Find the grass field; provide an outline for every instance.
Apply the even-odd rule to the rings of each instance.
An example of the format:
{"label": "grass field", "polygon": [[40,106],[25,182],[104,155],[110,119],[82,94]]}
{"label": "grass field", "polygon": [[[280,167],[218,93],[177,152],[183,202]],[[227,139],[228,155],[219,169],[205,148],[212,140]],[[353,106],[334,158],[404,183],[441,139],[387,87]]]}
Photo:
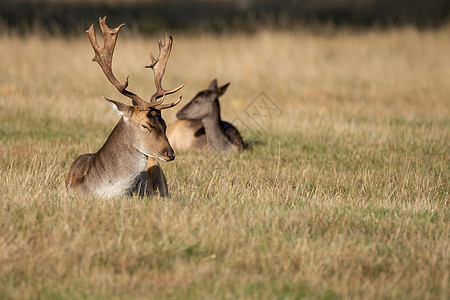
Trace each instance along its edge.
{"label": "grass field", "polygon": [[[185,81],[183,104],[216,77],[220,84],[230,81],[231,86],[221,100],[224,120],[243,119],[248,104],[263,91],[281,110],[282,114],[263,119],[257,134],[237,124],[252,147],[239,155],[206,155],[196,152],[178,153],[175,161],[162,165],[168,179],[171,198],[124,198],[102,200],[69,196],[65,191],[64,180],[71,162],[80,154],[98,151],[119,118],[101,96],[126,101],[107,81],[97,64],[90,61],[94,54],[86,36],[69,38],[0,36],[0,298],[87,299],[105,298],[120,299],[153,298],[206,299],[297,299],[302,297],[316,299],[354,298],[367,299],[449,299],[450,262],[449,161],[450,121],[450,27],[432,31],[405,29],[360,32],[344,31],[316,34],[306,31],[286,33],[263,31],[254,35],[194,36],[179,34],[174,36],[174,46],[164,82],[165,87],[174,87]],[[150,51],[157,54],[156,40],[164,36],[143,37],[124,29],[116,47],[114,70],[120,81],[130,74],[130,89],[148,97],[154,92],[152,73],[144,65],[148,64]],[[168,124],[174,121],[177,108],[163,111]]]}

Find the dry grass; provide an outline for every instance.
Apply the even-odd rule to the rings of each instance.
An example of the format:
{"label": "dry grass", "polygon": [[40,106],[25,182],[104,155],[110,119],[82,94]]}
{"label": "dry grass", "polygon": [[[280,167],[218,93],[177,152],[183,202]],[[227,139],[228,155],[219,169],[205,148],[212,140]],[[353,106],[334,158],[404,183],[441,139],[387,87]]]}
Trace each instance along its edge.
{"label": "dry grass", "polygon": [[[63,184],[69,165],[76,156],[99,149],[118,118],[100,96],[120,98],[91,59],[93,55],[87,39],[0,38],[0,136],[0,298],[288,298],[377,298],[448,299],[450,260],[449,184],[450,92],[449,27],[440,30],[418,32],[411,29],[358,33],[347,32],[316,36],[307,32],[288,33],[262,32],[254,36],[237,35],[214,38],[210,36],[175,36],[174,48],[164,84],[168,87],[185,82],[184,94],[187,101],[213,78],[233,83],[222,101],[224,119],[231,120],[241,115],[245,107],[262,90],[283,109],[282,115],[264,122],[264,129],[251,149],[237,156],[204,156],[197,152],[179,153],[174,162],[163,165],[172,195],[169,199],[121,198],[109,201],[67,196]],[[114,64],[116,74],[121,80],[129,73],[131,89],[148,96],[153,92],[152,75],[142,66],[148,63],[148,51],[157,52],[155,38],[144,38],[124,31],[118,42]],[[175,110],[164,112],[168,123],[173,122]],[[246,128],[241,128],[248,139],[255,139]]]}

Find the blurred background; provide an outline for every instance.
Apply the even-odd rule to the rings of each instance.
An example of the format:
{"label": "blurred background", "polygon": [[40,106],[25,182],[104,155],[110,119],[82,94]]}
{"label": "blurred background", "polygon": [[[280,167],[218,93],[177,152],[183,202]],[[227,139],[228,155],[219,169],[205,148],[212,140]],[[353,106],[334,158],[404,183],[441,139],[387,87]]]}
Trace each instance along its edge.
{"label": "blurred background", "polygon": [[349,27],[363,28],[372,27],[414,26],[418,28],[427,28],[439,26],[449,21],[450,1],[446,0],[288,0],[281,1],[269,0],[113,0],[1,0],[0,5],[0,31],[21,34],[37,31],[53,34],[78,34],[89,25],[96,21],[99,16],[107,15],[110,21],[114,23],[125,22],[133,30],[146,34],[161,30],[183,30],[211,32],[215,34],[237,31],[253,32],[261,27],[288,30],[298,27],[325,25],[330,28]]}

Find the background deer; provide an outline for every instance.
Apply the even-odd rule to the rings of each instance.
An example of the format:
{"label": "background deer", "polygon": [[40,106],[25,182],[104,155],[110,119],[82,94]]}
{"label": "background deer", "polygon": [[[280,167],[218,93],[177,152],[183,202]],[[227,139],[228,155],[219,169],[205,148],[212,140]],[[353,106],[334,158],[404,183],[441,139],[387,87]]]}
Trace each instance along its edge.
{"label": "background deer", "polygon": [[245,147],[241,136],[238,130],[231,124],[221,120],[220,111],[220,106],[218,98],[224,94],[229,84],[228,83],[220,87],[217,86],[217,81],[215,78],[206,90],[200,92],[184,107],[176,114],[178,120],[169,127],[167,134],[169,140],[171,144],[176,150],[185,151],[189,149],[200,149],[205,151],[218,152],[233,152],[238,153]]}
{"label": "background deer", "polygon": [[174,159],[175,155],[166,135],[166,125],[161,116],[161,110],[176,106],[181,100],[181,95],[175,102],[168,104],[162,104],[166,95],[171,94],[181,89],[184,85],[171,90],[163,90],[161,83],[172,46],[172,37],[166,34],[164,45],[159,40],[159,56],[156,60],[151,53],[151,64],[145,67],[152,68],[157,91],[151,97],[150,102],[146,102],[140,97],[127,89],[128,83],[128,76],[123,85],[118,81],[112,72],[112,58],[119,31],[124,24],[112,30],[106,25],[105,18],[98,19],[104,38],[104,47],[100,48],[97,42],[93,25],[86,31],[95,53],[93,60],[98,63],[108,79],[120,93],[132,99],[134,106],[129,106],[120,102],[104,98],[113,108],[121,118],[109,136],[105,143],[97,153],[80,155],[71,165],[66,181],[66,187],[69,192],[76,192],[99,197],[110,197],[122,195],[132,192],[148,193],[158,190],[162,197],[168,194],[166,179],[156,159],[170,161]]}

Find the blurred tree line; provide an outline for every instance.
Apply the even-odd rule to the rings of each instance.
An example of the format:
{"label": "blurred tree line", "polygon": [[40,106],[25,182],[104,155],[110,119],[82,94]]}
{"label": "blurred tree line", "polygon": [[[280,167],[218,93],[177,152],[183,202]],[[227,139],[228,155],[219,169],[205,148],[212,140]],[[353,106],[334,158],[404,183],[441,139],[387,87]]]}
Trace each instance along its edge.
{"label": "blurred tree line", "polygon": [[323,24],[334,27],[353,27],[357,28],[378,27],[389,27],[411,25],[420,28],[436,27],[449,22],[450,0],[444,0],[280,0],[165,0],[58,0],[0,0],[0,27],[2,32],[31,33],[38,30],[54,34],[78,34],[97,20],[99,16],[108,16],[110,24],[115,25],[124,21],[129,26],[143,34],[163,30],[194,30],[218,33],[232,31],[253,31],[263,27],[286,29]]}

